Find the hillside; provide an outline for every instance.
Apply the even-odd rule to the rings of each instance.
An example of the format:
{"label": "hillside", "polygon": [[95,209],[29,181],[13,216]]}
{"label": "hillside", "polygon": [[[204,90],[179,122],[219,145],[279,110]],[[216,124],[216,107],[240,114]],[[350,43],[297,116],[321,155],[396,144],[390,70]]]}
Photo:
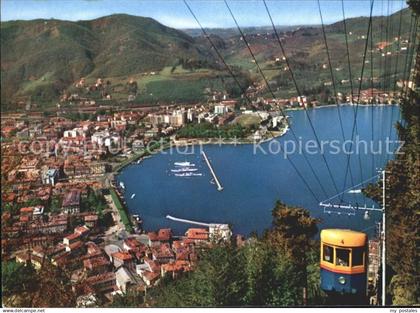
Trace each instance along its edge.
{"label": "hillside", "polygon": [[[115,101],[126,101],[131,91],[127,84],[131,80],[136,84],[135,101],[139,103],[203,102],[210,92],[226,92],[233,96],[238,96],[238,89],[210,48],[206,38],[199,36],[198,30],[185,30],[190,34],[167,27],[149,18],[119,14],[88,21],[73,22],[56,20],[11,21],[1,23],[1,91],[2,109],[14,108],[13,103],[31,98],[32,102],[54,104],[63,93],[85,95],[98,99],[103,98],[104,91],[92,93],[83,89],[75,89],[74,84],[85,76],[87,86],[92,86],[99,77],[105,82],[109,81],[107,90]],[[320,96],[320,101],[325,101],[332,92],[330,72],[325,66],[328,62],[320,26],[278,27],[279,32],[299,85],[304,94]],[[371,75],[370,61],[375,88],[382,88],[384,81],[393,82],[396,63],[398,59],[397,78],[402,77],[404,62],[408,50],[399,49],[407,46],[411,10],[405,9],[402,16],[401,42],[396,41],[400,16],[399,12],[394,13],[390,20],[389,41],[384,52],[391,53],[385,56],[377,49],[378,43],[385,41],[387,17],[373,17],[373,45],[372,60],[369,48],[366,63],[365,78]],[[287,97],[296,94],[275,36],[269,27],[244,28],[251,47],[278,97]],[[212,29],[212,38],[229,64],[234,66],[245,88],[253,81],[263,85],[262,79],[244,43],[233,29]],[[350,89],[343,21],[326,26],[327,37],[338,91],[349,93]],[[353,83],[357,86],[357,79],[360,75],[368,21],[367,17],[347,19],[347,25]],[[362,87],[369,87],[367,80]]]}
{"label": "hillside", "polygon": [[[223,38],[224,39],[228,39],[229,37],[238,36],[240,32],[235,28],[205,28],[206,32],[209,34],[215,35]],[[256,26],[254,27],[243,27],[242,29],[245,34],[254,34],[272,32],[272,26]],[[185,28],[187,29],[180,29],[187,34],[193,37],[197,37],[202,36],[202,31],[198,28]],[[302,25],[286,26],[279,25],[277,27],[278,31],[282,31],[283,32],[288,31],[292,31],[299,28],[307,27],[306,25]]]}
{"label": "hillside", "polygon": [[175,65],[179,58],[206,61],[208,56],[205,50],[191,37],[180,31],[169,28],[149,18],[138,17],[126,15],[113,15],[89,21],[72,22],[56,20],[13,21],[1,23],[1,73],[2,77],[1,86],[1,92],[2,102],[28,95],[38,99],[47,99],[56,98],[62,90],[82,77],[104,78],[137,74],[149,71],[159,71],[165,67]]}
{"label": "hillside", "polygon": [[[299,86],[305,95],[316,94],[330,88],[332,92],[332,85],[324,89],[324,83],[329,84],[331,80],[330,70],[326,67],[328,61],[321,27],[304,27],[291,31],[282,32],[278,30],[288,58],[295,73]],[[390,17],[389,37],[388,44],[384,52],[390,52],[390,55],[382,56],[382,52],[377,49],[378,43],[385,42],[387,17],[373,17],[373,51],[371,60],[370,41],[368,48],[364,77],[371,77],[370,65],[372,61],[375,87],[379,88],[384,79],[391,77],[393,82],[396,64],[398,58],[397,78],[400,78],[404,68],[404,63],[407,51],[399,48],[406,47],[409,33],[411,11],[405,8],[402,12],[401,39],[400,43],[395,39],[398,35],[400,12],[395,13]],[[252,33],[246,35],[250,45],[267,78],[279,97],[293,96],[296,92],[285,63],[282,59],[282,54],[276,38],[272,31],[268,33]],[[342,80],[347,81],[349,77],[343,21],[325,26],[334,75],[337,85],[338,91],[349,92],[350,86],[349,81],[341,83]],[[360,75],[363,62],[363,52],[366,40],[368,17],[346,19],[348,36],[351,66],[354,86],[358,86],[357,79]],[[261,82],[261,78],[246,46],[239,36],[234,36],[226,39],[227,47],[224,54],[230,64],[234,64],[250,71],[253,78]],[[385,61],[387,65],[387,71],[383,72]],[[366,81],[363,87],[369,87]]]}

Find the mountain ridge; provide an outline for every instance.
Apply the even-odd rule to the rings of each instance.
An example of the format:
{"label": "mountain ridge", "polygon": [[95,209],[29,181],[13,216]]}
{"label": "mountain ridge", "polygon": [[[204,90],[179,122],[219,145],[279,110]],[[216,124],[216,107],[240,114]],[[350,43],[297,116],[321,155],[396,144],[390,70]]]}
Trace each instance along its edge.
{"label": "mountain ridge", "polygon": [[167,27],[150,18],[139,17],[123,14],[116,14],[88,21],[73,22],[69,21],[39,19],[30,21],[10,21],[1,23],[1,50],[2,98],[13,98],[20,95],[25,95],[32,91],[36,93],[41,93],[47,92],[44,97],[57,96],[62,88],[85,76],[108,77],[134,74],[147,71],[160,70],[165,66],[172,65],[179,58],[206,60],[211,58],[203,48],[196,44],[193,38],[178,30]]}
{"label": "mountain ridge", "polygon": [[[51,19],[22,20],[1,22],[1,92],[2,104],[30,97],[36,101],[56,101],[62,93],[83,77],[91,79],[121,77],[118,81],[119,85],[134,75],[139,82],[145,80],[142,75],[149,72],[159,72],[169,67],[171,73],[162,78],[173,80],[186,75],[172,75],[177,66],[184,67],[188,63],[187,72],[180,70],[185,74],[189,71],[189,80],[202,79],[204,74],[193,75],[194,69],[208,68],[209,75],[218,80],[222,66],[204,36],[191,36],[180,30],[168,27],[148,17],[142,17],[125,14],[114,14],[90,20],[70,21]],[[280,35],[284,37],[286,53],[293,62],[292,67],[303,71],[296,73],[301,79],[306,90],[314,89],[314,84],[326,80],[328,75],[317,70],[326,60],[320,26],[279,29]],[[292,90],[285,73],[279,72],[275,59],[280,56],[277,43],[272,33],[268,33],[269,28],[265,27],[266,32],[258,35],[258,28],[252,28],[256,32],[247,33],[255,54],[265,68],[274,74],[267,78],[277,80],[278,88]],[[228,32],[226,37],[211,33],[212,38],[229,64],[259,79],[246,48],[237,35],[230,36]],[[368,17],[346,18],[348,31],[354,33],[349,40],[352,63],[357,71],[367,25]],[[343,68],[345,52],[343,28],[343,20],[326,26],[333,63]],[[403,38],[408,33],[409,9],[391,15],[390,20],[395,34],[398,25],[399,13],[403,14]],[[379,42],[384,26],[387,21],[387,17],[373,17],[373,30],[375,42]],[[345,71],[337,73],[337,80],[346,79]],[[379,61],[374,59],[376,74],[380,72],[377,68]],[[313,77],[313,81],[308,81],[307,77]],[[149,89],[145,88],[145,92],[153,93]],[[202,94],[203,90],[195,93]]]}

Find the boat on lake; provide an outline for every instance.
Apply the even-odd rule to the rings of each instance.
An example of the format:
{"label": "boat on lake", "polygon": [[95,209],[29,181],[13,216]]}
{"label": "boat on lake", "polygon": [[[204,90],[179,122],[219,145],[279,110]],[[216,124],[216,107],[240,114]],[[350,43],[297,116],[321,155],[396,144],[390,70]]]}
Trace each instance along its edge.
{"label": "boat on lake", "polygon": [[131,199],[133,199],[136,195],[137,194],[132,194],[130,198]]}
{"label": "boat on lake", "polygon": [[175,173],[190,172],[194,172],[198,170],[199,169],[194,168],[186,167],[185,168],[173,169],[170,171]]}
{"label": "boat on lake", "polygon": [[183,173],[176,173],[175,176],[180,177],[189,177],[198,176],[202,176],[202,173],[194,173],[190,172],[187,172]]}
{"label": "boat on lake", "polygon": [[191,177],[192,175],[192,173],[188,172],[186,173],[179,173],[175,174],[175,176],[180,177]]}
{"label": "boat on lake", "polygon": [[125,189],[125,186],[123,182],[120,182],[119,184],[122,189]]}
{"label": "boat on lake", "polygon": [[183,167],[193,167],[196,165],[187,161],[184,162],[174,162],[175,167],[176,166]]}

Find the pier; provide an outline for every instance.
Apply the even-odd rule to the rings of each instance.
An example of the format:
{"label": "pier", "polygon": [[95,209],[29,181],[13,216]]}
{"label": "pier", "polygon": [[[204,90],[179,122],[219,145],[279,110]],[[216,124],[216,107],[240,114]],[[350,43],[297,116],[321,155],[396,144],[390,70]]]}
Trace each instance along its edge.
{"label": "pier", "polygon": [[209,229],[210,240],[216,240],[214,241],[224,240],[229,241],[232,235],[231,227],[227,224],[211,223],[207,223],[190,220],[181,218],[174,217],[170,215],[166,215],[166,218],[171,220],[173,221],[190,224],[202,226],[210,228]]}
{"label": "pier", "polygon": [[204,151],[202,151],[201,154],[202,154],[204,159],[206,162],[207,166],[208,166],[211,173],[217,186],[217,190],[222,192],[223,188],[218,179],[213,169],[211,164],[206,155]]}

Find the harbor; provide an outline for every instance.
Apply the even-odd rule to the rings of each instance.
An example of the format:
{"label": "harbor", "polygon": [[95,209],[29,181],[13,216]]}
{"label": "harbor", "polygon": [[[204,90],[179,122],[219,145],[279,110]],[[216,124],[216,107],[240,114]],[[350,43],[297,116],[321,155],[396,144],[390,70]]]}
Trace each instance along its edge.
{"label": "harbor", "polygon": [[[187,224],[177,223],[167,219],[165,215],[175,216],[197,221],[210,221],[214,223],[232,223],[234,233],[248,234],[254,231],[260,232],[271,225],[271,211],[275,202],[280,199],[285,203],[306,208],[315,216],[323,219],[319,229],[343,227],[361,230],[370,227],[381,217],[372,212],[369,219],[365,219],[363,214],[354,216],[342,215],[325,215],[299,178],[294,172],[289,163],[282,155],[269,153],[270,142],[259,144],[255,150],[253,145],[206,145],[204,150],[224,192],[218,192],[216,183],[209,170],[200,149],[183,150],[157,154],[138,165],[133,163],[118,174],[116,183],[123,182],[126,190],[124,194],[130,214],[139,214],[143,220],[143,228],[148,230],[165,227],[170,228],[177,234],[185,233]],[[335,136],[340,132],[340,126],[327,123],[338,114],[333,107],[308,112],[316,117],[314,126],[322,131],[321,141]],[[302,137],[303,143],[312,138],[305,127],[307,119],[304,111],[288,112],[294,122],[293,126],[297,137]],[[172,172],[171,169],[182,169],[174,162],[188,162],[195,165],[198,170],[190,173],[203,173],[202,177],[174,176],[185,172]],[[374,118],[380,118],[387,122],[383,129],[390,128],[392,107],[373,107]],[[346,133],[351,132],[353,111],[351,106],[343,106],[340,111],[347,122],[344,129]],[[337,161],[331,168],[333,174],[339,174],[348,159],[345,154],[334,155]],[[360,140],[370,140],[371,128],[364,124],[359,124]],[[384,141],[388,133],[381,130],[380,124],[374,128],[376,145],[378,140]],[[372,107],[359,107],[359,114],[366,121],[371,119]],[[292,155],[293,162],[303,171],[308,171],[301,155]],[[363,198],[363,193],[346,193],[344,197],[352,199],[356,196],[361,207],[368,199]],[[321,156],[312,156],[316,172],[322,173],[323,165]],[[326,176],[321,182],[325,184],[327,194],[334,195],[334,188]],[[359,168],[352,162],[355,181],[361,179]],[[287,132],[284,137],[274,140],[282,142],[293,139],[291,132]],[[372,155],[360,155],[364,164],[371,164]],[[381,160],[376,155],[374,159],[376,168],[382,166]],[[369,173],[368,166],[361,168],[364,172]],[[133,193],[137,194],[134,199],[129,199]],[[299,198],[293,195],[299,190]],[[398,117],[394,114],[393,121]],[[347,187],[351,187],[349,181]]]}

